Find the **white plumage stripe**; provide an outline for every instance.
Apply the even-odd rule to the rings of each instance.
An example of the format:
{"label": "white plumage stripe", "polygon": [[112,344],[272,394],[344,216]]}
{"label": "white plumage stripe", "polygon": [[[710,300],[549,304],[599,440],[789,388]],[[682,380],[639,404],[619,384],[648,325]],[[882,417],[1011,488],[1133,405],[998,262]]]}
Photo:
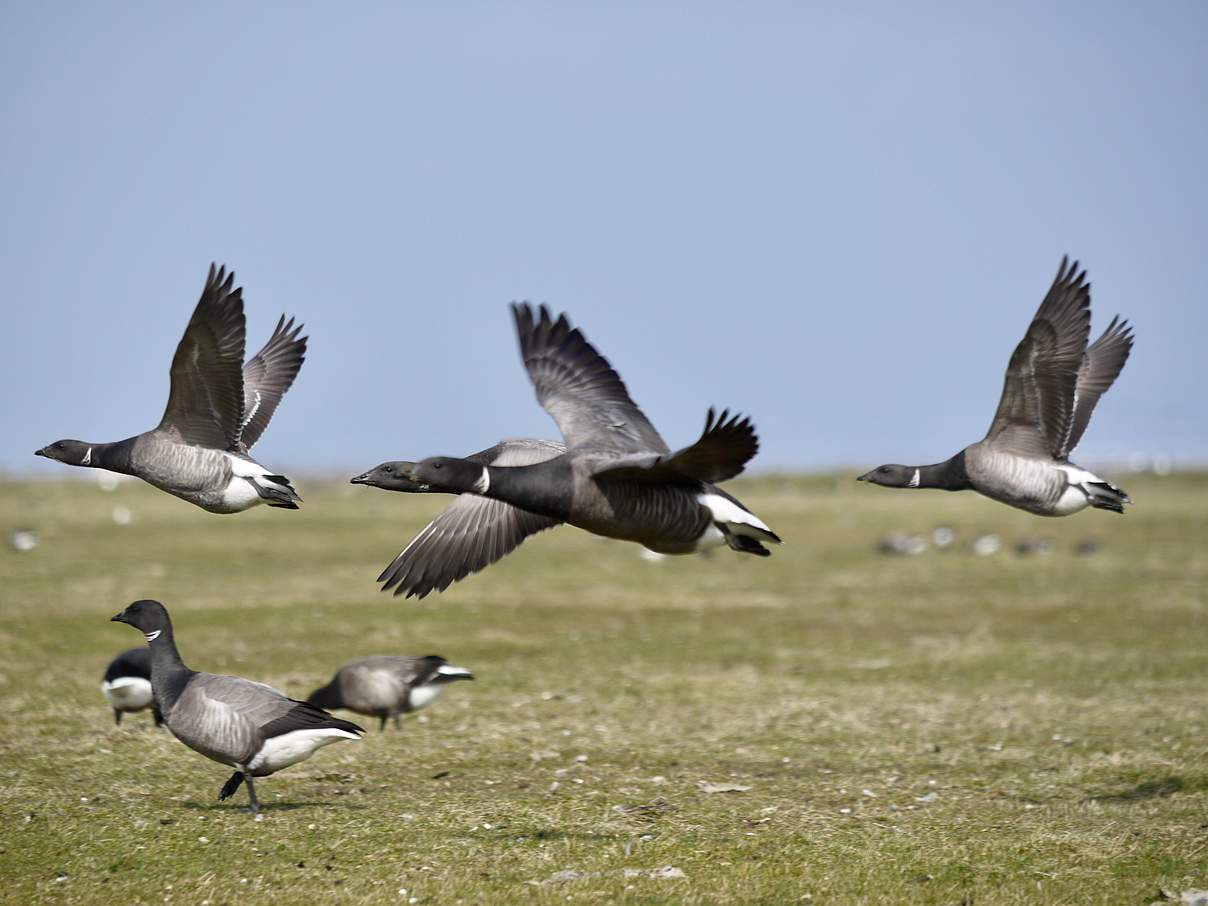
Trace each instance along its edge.
{"label": "white plumage stripe", "polygon": [[732,527],[736,530],[742,526],[749,526],[772,535],[770,528],[756,516],[725,497],[710,493],[705,493],[698,496],[698,501],[709,509],[713,515],[714,521],[722,523]]}

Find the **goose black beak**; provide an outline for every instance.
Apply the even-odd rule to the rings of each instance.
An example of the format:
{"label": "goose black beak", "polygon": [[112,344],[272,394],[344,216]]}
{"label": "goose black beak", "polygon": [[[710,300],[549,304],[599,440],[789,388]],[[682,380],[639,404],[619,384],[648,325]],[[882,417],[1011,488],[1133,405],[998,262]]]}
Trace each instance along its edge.
{"label": "goose black beak", "polygon": [[41,448],[43,449],[36,450],[34,454],[36,456],[47,457],[46,448]]}
{"label": "goose black beak", "polygon": [[125,617],[125,613],[124,611],[111,617],[111,622],[121,622],[125,623],[128,622]]}
{"label": "goose black beak", "polygon": [[856,480],[859,481],[869,481],[872,473],[870,472],[864,474],[857,477]]}
{"label": "goose black beak", "polygon": [[350,481],[351,484],[368,484],[370,473],[366,472],[354,477]]}

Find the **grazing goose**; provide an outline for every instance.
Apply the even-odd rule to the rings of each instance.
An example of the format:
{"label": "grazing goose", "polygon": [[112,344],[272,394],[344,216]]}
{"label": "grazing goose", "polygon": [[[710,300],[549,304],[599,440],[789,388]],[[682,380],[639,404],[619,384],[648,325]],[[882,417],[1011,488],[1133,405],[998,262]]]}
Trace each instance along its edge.
{"label": "grazing goose", "polygon": [[133,648],[120,653],[109,665],[100,684],[101,692],[113,710],[116,725],[121,724],[124,713],[135,713],[150,707],[153,712],[155,726],[163,726],[163,719],[153,699],[151,680],[151,654],[148,648]]}
{"label": "grazing goose", "polygon": [[328,684],[312,692],[307,699],[308,703],[326,709],[340,708],[380,719],[380,731],[384,730],[388,719],[392,718],[396,729],[400,727],[400,715],[426,707],[436,699],[450,682],[475,679],[472,672],[465,668],[450,665],[440,656],[413,657],[380,655],[361,658],[342,666]]}
{"label": "grazing goose", "polygon": [[298,336],[303,327],[282,316],[265,347],[244,364],[245,321],[241,288],[233,288],[234,274],[211,266],[204,290],[176,351],[170,370],[171,383],[168,404],[158,427],[122,441],[104,444],[62,439],[39,450],[35,454],[71,465],[90,467],[136,476],[160,489],[216,514],[236,513],[261,503],[296,510],[300,501],[288,479],[260,465],[247,454],[264,431],[280,401],[293,382],[303,362],[307,338]]}
{"label": "grazing goose", "polygon": [[619,375],[563,314],[554,319],[545,306],[511,305],[523,360],[540,404],[554,418],[565,440],[564,453],[550,442],[509,441],[469,458],[432,457],[423,461],[386,463],[352,481],[400,490],[471,495],[501,504],[493,507],[460,498],[416,538],[379,576],[384,588],[420,597],[489,565],[516,547],[525,536],[564,522],[602,536],[634,541],[658,553],[685,554],[724,544],[739,552],[768,556],[762,542],[780,543],[779,537],[739,501],[714,485],[738,475],[759,448],[750,419],[709,410],[703,433],[694,444],[673,453],[629,395]]}
{"label": "grazing goose", "polygon": [[1131,500],[1124,492],[1093,473],[1074,464],[1068,458],[1085,431],[1098,400],[1111,386],[1129,357],[1134,337],[1127,322],[1114,317],[1101,337],[1088,346],[1090,323],[1090,287],[1077,263],[1064,258],[1055,279],[1009,363],[999,406],[987,436],[941,464],[919,466],[885,464],[857,478],[862,481],[898,488],[972,489],[990,498],[1040,516],[1066,516],[1090,506],[1119,513]]}
{"label": "grazing goose", "polygon": [[134,626],[145,634],[151,652],[151,684],[156,702],[169,730],[184,744],[214,761],[236,768],[219,793],[220,801],[229,798],[246,781],[252,813],[260,811],[251,778],[265,776],[309,758],[317,748],[345,739],[359,739],[364,730],[355,724],[336,718],[312,704],[292,700],[268,685],[238,677],[196,672],[181,661],[168,612],[159,601],[137,600],[111,619]]}

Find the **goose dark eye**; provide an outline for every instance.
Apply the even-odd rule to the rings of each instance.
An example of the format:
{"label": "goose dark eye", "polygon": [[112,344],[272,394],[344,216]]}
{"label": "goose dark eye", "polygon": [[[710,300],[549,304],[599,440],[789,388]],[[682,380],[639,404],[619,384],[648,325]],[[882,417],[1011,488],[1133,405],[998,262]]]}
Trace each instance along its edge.
{"label": "goose dark eye", "polygon": [[387,466],[383,468],[383,471],[388,474],[392,473],[393,471],[392,467]]}
{"label": "goose dark eye", "polygon": [[890,470],[886,467],[883,466],[878,469],[878,472],[882,474],[888,474]]}

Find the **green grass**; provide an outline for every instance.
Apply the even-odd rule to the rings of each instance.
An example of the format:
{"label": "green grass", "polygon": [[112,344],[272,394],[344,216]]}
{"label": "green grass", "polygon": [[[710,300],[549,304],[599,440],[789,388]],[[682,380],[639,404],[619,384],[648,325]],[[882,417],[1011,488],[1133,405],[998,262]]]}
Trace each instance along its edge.
{"label": "green grass", "polygon": [[[597,540],[567,527],[537,537],[495,567],[421,603],[379,594],[373,577],[445,500],[303,481],[304,509],[214,517],[134,482],[106,494],[90,483],[0,484],[0,529],[36,527],[43,544],[30,554],[0,550],[0,877],[0,901],[18,903],[494,903],[508,902],[1146,904],[1164,888],[1208,887],[1208,688],[1208,476],[1118,477],[1138,501],[1125,518],[1098,511],[1047,521],[965,494],[886,492],[841,477],[739,481],[733,488],[788,541],[767,561],[733,554],[643,562],[635,546]],[[302,697],[346,660],[370,653],[442,654],[475,670],[478,682],[454,685],[421,722],[338,746],[258,784],[265,820],[250,820],[243,791],[222,805],[215,798],[228,773],[132,715],[118,730],[96,687],[108,659],[140,637],[108,617],[138,597],[157,597],[171,608],[184,658],[194,668],[250,676]],[[975,556],[962,549],[902,559],[875,554],[876,537],[890,530],[925,530],[942,521],[961,531],[1054,537],[1058,549],[1049,557]],[[1089,535],[1104,545],[1096,556],[1074,557],[1073,543]],[[748,792],[705,793],[700,781],[750,786]],[[684,879],[624,875],[672,865]],[[130,526],[114,525],[110,512],[120,503],[135,514]],[[535,886],[566,870],[588,876]]]}

